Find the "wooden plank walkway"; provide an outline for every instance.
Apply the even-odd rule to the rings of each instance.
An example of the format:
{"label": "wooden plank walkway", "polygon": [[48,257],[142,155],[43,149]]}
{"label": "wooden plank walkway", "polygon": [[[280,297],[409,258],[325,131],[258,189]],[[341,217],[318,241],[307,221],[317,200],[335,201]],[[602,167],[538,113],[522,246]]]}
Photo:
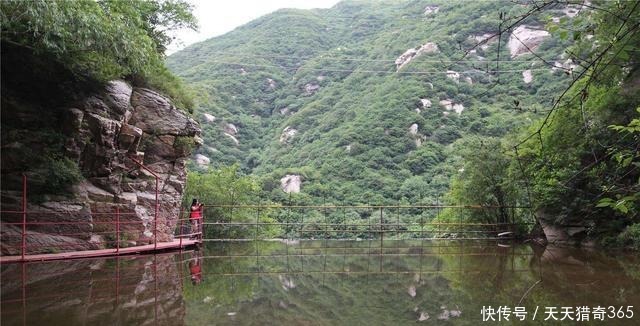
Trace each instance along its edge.
{"label": "wooden plank walkway", "polygon": [[[85,258],[118,256],[123,255],[129,255],[174,249],[184,248],[195,245],[201,242],[200,240],[182,239],[183,240],[177,239],[170,242],[158,242],[156,247],[153,244],[138,246],[116,249],[104,249],[94,250],[76,251],[59,253],[43,254],[25,255],[24,261],[40,261],[61,260]],[[0,263],[14,263],[23,261],[21,256],[0,256]]]}

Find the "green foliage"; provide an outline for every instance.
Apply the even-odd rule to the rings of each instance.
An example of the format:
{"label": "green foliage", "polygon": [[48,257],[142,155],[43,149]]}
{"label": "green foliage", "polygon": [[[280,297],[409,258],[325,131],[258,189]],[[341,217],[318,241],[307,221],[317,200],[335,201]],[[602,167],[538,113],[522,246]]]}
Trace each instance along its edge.
{"label": "green foliage", "polygon": [[259,200],[258,193],[260,186],[254,177],[240,174],[239,165],[234,165],[204,172],[189,172],[187,179],[187,184],[184,197],[183,207],[190,207],[192,199],[196,198],[201,202],[208,205],[204,210],[204,222],[257,222],[267,224],[251,230],[247,230],[240,226],[218,226],[214,225],[205,227],[206,236],[210,238],[241,238],[250,234],[265,238],[273,238],[280,235],[279,227],[268,225],[275,221],[270,210],[254,211],[242,208],[236,209],[224,207],[230,205],[252,205]]}
{"label": "green foliage", "polygon": [[174,142],[173,147],[177,150],[184,156],[188,156],[196,147],[195,141],[193,137],[187,136],[177,136]]}
{"label": "green foliage", "polygon": [[37,174],[36,179],[42,178],[43,179],[41,191],[48,194],[56,194],[63,195],[69,192],[70,187],[84,179],[76,163],[66,157],[54,157],[48,156],[45,159],[40,169],[36,171]]}
{"label": "green foliage", "polygon": [[164,50],[171,40],[168,33],[178,28],[196,28],[195,19],[191,12],[191,5],[182,0],[140,1],[103,0],[53,1],[39,0],[27,1],[12,0],[0,2],[0,17],[2,21],[2,41],[31,49],[38,55],[49,56],[60,62],[80,80],[93,79],[103,82],[112,79],[127,77],[134,79],[147,79],[148,85],[167,92],[180,105],[191,106],[190,97],[184,92],[180,83],[166,69],[163,64]]}
{"label": "green foliage", "polygon": [[627,246],[635,249],[640,251],[640,223],[636,223],[628,226],[618,237],[619,243],[623,245],[623,246]]}
{"label": "green foliage", "polygon": [[[521,71],[531,68],[531,63],[518,58],[500,65],[511,71],[500,74],[499,79],[476,68],[480,57],[495,58],[498,50],[495,44],[456,63],[447,63],[465,53],[459,47],[470,48],[476,43],[469,38],[495,30],[499,20],[496,12],[508,7],[520,14],[520,7],[509,3],[488,1],[454,4],[444,1],[434,1],[441,8],[437,15],[423,17],[424,3],[407,1],[386,3],[347,1],[327,10],[282,10],[256,20],[227,34],[189,47],[167,58],[168,67],[204,95],[196,112],[214,115],[218,119],[212,123],[202,123],[205,143],[197,152],[209,157],[215,166],[239,163],[243,171],[263,179],[264,190],[271,201],[286,202],[289,197],[279,189],[279,181],[285,174],[305,174],[302,195],[294,198],[310,205],[327,201],[349,204],[369,203],[392,204],[405,199],[411,203],[434,202],[448,189],[451,177],[461,166],[459,154],[452,148],[456,141],[473,135],[499,137],[539,116],[535,110],[557,93],[568,77],[545,69],[536,70],[533,84],[524,84]],[[395,59],[407,50],[428,42],[438,43],[439,52],[419,56],[396,73]],[[448,99],[465,106],[461,115],[440,107],[439,101]],[[558,58],[565,43],[555,41],[555,45],[544,48],[542,55]],[[238,145],[223,133],[227,122],[238,126]],[[287,126],[298,131],[289,141],[279,141],[283,131]],[[443,72],[450,69],[461,72],[460,82],[455,82]],[[501,59],[509,60],[508,50],[502,47]],[[423,107],[421,99],[431,100],[432,107]],[[417,135],[408,132],[414,123],[418,125]],[[521,105],[514,110],[512,102],[517,98]],[[473,85],[466,83],[464,76],[472,79]],[[315,92],[306,89],[319,86]],[[415,74],[411,72],[437,72]]]}

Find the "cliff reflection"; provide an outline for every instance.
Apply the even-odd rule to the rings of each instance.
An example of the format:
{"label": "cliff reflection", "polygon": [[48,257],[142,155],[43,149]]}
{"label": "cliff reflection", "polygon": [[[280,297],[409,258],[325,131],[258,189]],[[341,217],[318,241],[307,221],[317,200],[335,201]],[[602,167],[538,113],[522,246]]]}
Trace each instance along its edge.
{"label": "cliff reflection", "polygon": [[3,325],[117,325],[184,325],[185,305],[183,301],[181,271],[179,267],[180,255],[172,254],[161,254],[157,255],[125,257],[108,259],[93,259],[2,265],[2,309],[1,316]]}

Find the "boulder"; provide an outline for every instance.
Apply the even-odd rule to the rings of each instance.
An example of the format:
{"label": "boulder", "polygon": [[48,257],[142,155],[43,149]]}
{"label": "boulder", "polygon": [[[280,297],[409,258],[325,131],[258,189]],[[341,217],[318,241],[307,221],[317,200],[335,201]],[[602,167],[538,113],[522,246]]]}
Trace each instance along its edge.
{"label": "boulder", "polygon": [[306,83],[304,87],[304,94],[307,95],[312,95],[316,93],[320,88],[321,87],[317,84],[313,83]]}
{"label": "boulder", "polygon": [[289,193],[299,193],[301,188],[301,177],[298,175],[291,175],[287,174],[280,180],[281,182],[281,188],[284,192]]}
{"label": "boulder", "polygon": [[457,83],[459,82],[460,74],[458,72],[451,70],[447,70],[446,72],[446,76],[451,79],[452,79]]}
{"label": "boulder", "polygon": [[415,123],[410,126],[409,131],[411,135],[417,135],[418,133],[418,126],[419,128],[418,124]]}
{"label": "boulder", "polygon": [[397,71],[398,71],[407,64],[413,59],[423,54],[438,53],[439,51],[437,44],[432,42],[428,42],[416,48],[412,48],[407,50],[394,61],[397,67]]}
{"label": "boulder", "polygon": [[224,131],[229,134],[235,136],[238,132],[238,127],[231,123],[226,123],[224,126]]}
{"label": "boulder", "polygon": [[532,82],[533,78],[533,77],[531,69],[528,69],[522,72],[523,78],[524,83],[528,84]]}
{"label": "boulder", "polygon": [[420,101],[423,109],[424,108],[430,108],[432,106],[432,102],[428,99],[420,99]]}
{"label": "boulder", "polygon": [[215,121],[216,119],[216,117],[212,115],[207,113],[203,113],[203,117],[205,122],[207,123],[211,123]]}
{"label": "boulder", "polygon": [[272,78],[267,78],[266,80],[268,84],[268,88],[271,90],[272,90],[276,89],[277,85],[275,81],[276,80],[270,79]]}
{"label": "boulder", "polygon": [[289,143],[294,137],[297,133],[298,131],[295,129],[289,126],[287,126],[283,131],[279,139],[279,142],[284,144],[285,143]]}
{"label": "boulder", "polygon": [[550,36],[550,33],[542,29],[524,25],[520,25],[512,32],[507,45],[510,51],[511,59],[528,53],[531,51],[535,51],[546,38]]}
{"label": "boulder", "polygon": [[195,160],[196,164],[202,167],[206,167],[210,164],[210,160],[208,157],[201,154],[196,154],[194,157],[194,162]]}
{"label": "boulder", "polygon": [[432,5],[429,5],[424,8],[424,10],[423,15],[427,16],[433,14],[438,13],[440,7]]}
{"label": "boulder", "polygon": [[239,140],[234,136],[226,132],[224,133],[223,134],[232,140],[236,146],[239,145]]}

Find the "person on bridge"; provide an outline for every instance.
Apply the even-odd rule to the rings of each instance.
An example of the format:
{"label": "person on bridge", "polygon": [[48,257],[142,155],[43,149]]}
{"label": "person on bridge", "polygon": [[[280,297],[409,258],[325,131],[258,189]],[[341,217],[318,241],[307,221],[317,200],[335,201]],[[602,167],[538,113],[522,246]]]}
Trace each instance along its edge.
{"label": "person on bridge", "polygon": [[[203,204],[199,202],[196,198],[194,198],[191,205],[190,212],[190,220],[192,225],[192,229],[190,233],[195,234],[200,232],[200,227],[202,218]],[[192,238],[195,238],[194,237],[192,234]]]}

